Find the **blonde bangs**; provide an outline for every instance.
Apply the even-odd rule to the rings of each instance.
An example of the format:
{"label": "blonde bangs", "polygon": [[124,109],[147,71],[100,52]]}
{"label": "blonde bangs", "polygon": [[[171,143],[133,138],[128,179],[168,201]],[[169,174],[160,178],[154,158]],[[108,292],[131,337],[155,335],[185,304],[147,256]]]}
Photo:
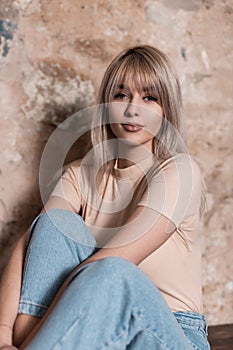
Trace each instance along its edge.
{"label": "blonde bangs", "polygon": [[158,98],[160,99],[160,95],[158,78],[154,70],[149,63],[145,61],[145,58],[138,55],[132,55],[125,58],[125,59],[118,63],[113,72],[112,79],[110,77],[109,85],[109,89],[105,95],[105,102],[111,102],[114,96],[115,92],[120,85],[127,85],[129,82],[132,83],[137,91],[141,91],[145,89],[149,93],[156,93]]}

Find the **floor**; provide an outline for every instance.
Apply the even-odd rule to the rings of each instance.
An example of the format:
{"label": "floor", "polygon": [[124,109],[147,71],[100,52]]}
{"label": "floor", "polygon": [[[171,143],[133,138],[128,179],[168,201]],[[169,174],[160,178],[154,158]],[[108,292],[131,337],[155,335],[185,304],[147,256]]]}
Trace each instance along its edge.
{"label": "floor", "polygon": [[233,350],[233,324],[228,324],[226,325],[210,326],[208,330],[209,335],[209,339],[211,346],[211,350]]}

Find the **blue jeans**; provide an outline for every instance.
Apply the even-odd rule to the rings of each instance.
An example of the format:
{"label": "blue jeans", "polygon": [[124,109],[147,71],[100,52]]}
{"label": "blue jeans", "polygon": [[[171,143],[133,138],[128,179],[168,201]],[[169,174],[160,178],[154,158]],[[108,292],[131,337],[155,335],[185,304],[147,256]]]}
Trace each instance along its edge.
{"label": "blue jeans", "polygon": [[[173,349],[177,350],[194,349],[204,350],[209,349],[205,317],[201,314],[190,312],[180,312],[172,313],[158,290],[142,271],[133,264],[124,259],[116,257],[109,257],[98,261],[89,263],[77,270],[55,307],[51,312],[38,332],[25,349],[32,350],[56,350],[60,349],[75,350],[132,350]],[[96,242],[81,217],[69,211],[58,209],[54,209],[37,217],[32,224],[24,266],[24,273],[19,306],[19,313],[41,317],[45,314],[61,285],[74,268],[96,251]]]}

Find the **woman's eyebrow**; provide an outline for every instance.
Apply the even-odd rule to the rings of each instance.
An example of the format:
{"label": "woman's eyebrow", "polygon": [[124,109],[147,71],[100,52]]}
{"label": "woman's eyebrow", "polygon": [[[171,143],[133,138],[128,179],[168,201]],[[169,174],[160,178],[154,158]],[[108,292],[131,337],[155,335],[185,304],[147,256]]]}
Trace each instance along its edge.
{"label": "woman's eyebrow", "polygon": [[[157,92],[157,91],[154,86],[144,86],[139,90],[145,93],[153,93],[153,94]],[[128,92],[130,92],[130,90],[128,86],[122,83],[118,84],[117,84],[116,88],[118,89],[116,90],[122,90]]]}

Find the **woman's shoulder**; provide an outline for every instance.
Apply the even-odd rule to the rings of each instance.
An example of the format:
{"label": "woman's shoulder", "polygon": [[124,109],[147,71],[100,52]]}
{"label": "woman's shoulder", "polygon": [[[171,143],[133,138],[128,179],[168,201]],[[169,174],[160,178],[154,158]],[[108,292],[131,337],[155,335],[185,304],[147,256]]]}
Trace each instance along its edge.
{"label": "woman's shoulder", "polygon": [[183,174],[185,172],[187,176],[190,175],[197,177],[201,177],[201,172],[199,164],[199,161],[193,156],[189,154],[185,153],[179,153],[161,162],[160,167],[159,167],[161,171],[166,172],[172,172],[172,171],[176,172],[180,172],[180,170]]}
{"label": "woman's shoulder", "polygon": [[201,188],[203,187],[203,179],[198,161],[194,157],[189,154],[180,153],[169,158],[161,162],[154,165],[150,170],[147,175],[150,184],[156,184],[161,185],[163,184],[170,188],[179,190],[180,188],[184,189],[188,187]]}
{"label": "woman's shoulder", "polygon": [[70,172],[77,173],[80,168],[82,161],[82,159],[78,159],[76,160],[71,162],[67,164],[63,167],[63,175],[66,172]]}

